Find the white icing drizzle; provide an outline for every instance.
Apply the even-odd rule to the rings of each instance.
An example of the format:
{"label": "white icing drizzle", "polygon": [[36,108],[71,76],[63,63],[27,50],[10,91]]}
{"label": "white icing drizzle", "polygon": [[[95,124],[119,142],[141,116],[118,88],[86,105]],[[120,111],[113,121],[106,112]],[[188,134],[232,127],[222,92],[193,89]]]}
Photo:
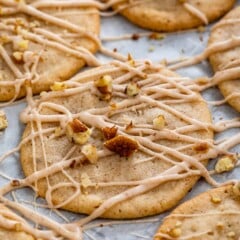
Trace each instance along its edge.
{"label": "white icing drizzle", "polygon": [[193,15],[199,19],[206,25],[209,23],[207,18],[205,14],[196,7],[191,4],[187,3],[184,3],[183,5],[185,9],[191,13]]}
{"label": "white icing drizzle", "polygon": [[[215,125],[211,124],[205,124],[184,115],[163,103],[154,100],[160,99],[169,96],[169,101],[177,99],[184,99],[188,102],[192,102],[193,99],[198,100],[198,95],[192,91],[190,85],[184,85],[185,79],[174,77],[166,77],[161,74],[150,73],[145,76],[144,71],[151,69],[157,69],[157,67],[150,64],[139,63],[134,67],[128,64],[113,62],[111,67],[102,68],[82,74],[76,76],[66,84],[70,87],[60,92],[51,92],[43,95],[41,99],[34,101],[28,96],[29,105],[21,115],[21,118],[24,122],[37,123],[37,130],[31,129],[32,133],[25,139],[20,144],[14,151],[19,150],[20,146],[29,141],[32,141],[32,145],[35,145],[35,139],[39,138],[44,151],[43,135],[48,134],[54,130],[54,128],[42,129],[41,123],[46,122],[58,122],[64,128],[67,122],[76,117],[95,128],[100,128],[113,125],[107,121],[106,114],[109,110],[108,107],[100,109],[91,109],[87,111],[73,114],[62,105],[50,102],[55,97],[61,97],[74,95],[80,92],[89,91],[92,87],[92,83],[88,83],[79,86],[71,84],[108,73],[112,73],[124,70],[127,72],[115,79],[115,83],[112,88],[116,91],[125,91],[121,86],[127,83],[127,79],[137,76],[144,79],[139,81],[142,91],[146,94],[135,99],[127,100],[123,100],[117,104],[117,110],[112,112],[112,116],[122,110],[127,111],[133,106],[139,110],[147,104],[159,106],[179,118],[183,119],[188,125],[172,131],[165,130],[155,136],[152,140],[156,140],[159,138],[175,139],[180,138],[185,141],[189,141],[190,147],[202,142],[192,137],[183,136],[185,133],[202,129],[211,129],[215,131],[223,131],[226,129],[239,126],[239,119],[223,122]],[[210,157],[213,158],[219,154],[227,151],[239,142],[239,135],[215,145],[211,141],[207,141],[210,149],[206,154],[195,155],[195,159],[181,153],[181,151],[172,149],[149,142],[151,138],[134,136],[141,146],[141,150],[153,156],[161,157],[164,161],[171,161],[169,157],[164,154],[157,155],[156,151],[165,152],[179,159],[185,159],[184,163],[172,161],[173,167],[157,176],[140,181],[134,181],[107,183],[97,183],[99,187],[112,186],[129,186],[129,189],[107,200],[89,216],[76,223],[71,223],[61,226],[64,231],[60,233],[57,227],[53,228],[52,222],[39,220],[39,216],[36,212],[34,217],[30,219],[51,229],[58,234],[73,239],[79,239],[79,231],[81,227],[100,216],[112,206],[131,197],[141,194],[159,185],[163,182],[186,178],[188,176],[196,176],[203,175],[209,183],[216,186],[220,185],[213,180],[205,168],[198,162]],[[65,157],[62,161],[48,166],[45,152],[44,157],[45,168],[34,173],[25,179],[19,180],[19,186],[15,187],[9,184],[2,188],[0,192],[2,196],[9,192],[19,187],[30,186],[36,190],[34,186],[37,181],[43,177],[48,179],[48,176],[61,171],[68,179],[69,183],[60,183],[52,187],[48,181],[48,190],[46,194],[46,199],[49,207],[55,208],[60,207],[73,199],[79,192],[81,184],[72,179],[64,169],[67,169],[73,161],[82,162],[82,156],[72,158],[71,156],[75,149],[72,149]],[[56,189],[64,186],[70,186],[76,189],[73,196],[57,206],[52,203],[52,192]],[[155,130],[151,129],[151,125],[137,125],[127,133],[123,125],[118,127],[121,134],[134,134],[139,131],[148,135],[153,135]],[[26,209],[19,210],[18,204],[9,202],[3,198],[6,204],[28,216]],[[53,110],[54,114],[48,116],[41,114],[41,110],[47,107]],[[113,153],[107,151],[99,152],[100,158]],[[155,82],[159,86],[156,88],[151,87],[151,81]],[[70,237],[68,231],[69,227],[75,229]],[[190,170],[190,166],[195,166],[197,170]],[[13,152],[10,152],[1,158],[3,159]],[[34,160],[34,167],[36,170],[36,160]],[[33,153],[33,160],[37,156]],[[179,174],[183,170],[188,172]],[[29,86],[29,94],[32,92]],[[91,182],[94,187],[95,182]],[[36,232],[31,233],[36,236]]]}

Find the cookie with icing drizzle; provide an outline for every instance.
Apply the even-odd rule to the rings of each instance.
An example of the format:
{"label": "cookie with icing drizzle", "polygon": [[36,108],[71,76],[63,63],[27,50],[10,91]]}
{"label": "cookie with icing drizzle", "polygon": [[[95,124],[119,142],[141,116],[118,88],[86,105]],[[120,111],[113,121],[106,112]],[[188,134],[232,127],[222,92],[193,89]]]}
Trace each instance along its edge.
{"label": "cookie with icing drizzle", "polygon": [[225,1],[227,0],[216,0],[212,1],[204,0],[164,0],[160,1],[148,0],[135,0],[133,1],[127,1],[119,3],[115,7],[120,13],[132,22],[137,25],[141,27],[155,31],[174,31],[193,28],[205,25],[217,19],[223,15],[230,10],[235,2],[235,0]]}
{"label": "cookie with icing drizzle", "polygon": [[[229,13],[218,23],[214,27],[211,32],[209,42],[209,46],[218,44],[220,42],[227,41],[233,39],[232,44],[228,48],[223,51],[220,50],[216,53],[210,55],[209,59],[212,66],[215,72],[222,71],[227,71],[237,72],[240,65],[240,56],[239,58],[240,49],[239,45],[235,44],[240,33],[239,26],[240,7],[237,7]],[[227,81],[223,81],[218,84],[220,90],[228,102],[233,107],[238,111],[240,111],[240,81],[239,74],[234,73],[230,78],[231,79]]]}
{"label": "cookie with icing drizzle", "polygon": [[26,221],[14,213],[9,210],[9,209],[5,207],[1,204],[0,207],[0,238],[6,240],[13,240],[11,239],[18,240],[33,240],[34,238],[30,235],[26,233],[28,229],[25,227],[27,226]]}
{"label": "cookie with icing drizzle", "polygon": [[76,73],[85,63],[90,64],[96,64],[95,59],[92,54],[99,47],[97,37],[99,30],[99,14],[96,8],[85,5],[75,2],[70,5],[65,1],[49,1],[46,3],[38,1],[11,1],[1,1],[0,48],[0,101],[10,101],[25,96],[25,84],[26,80],[31,82],[34,94],[49,90],[50,86],[56,81],[64,81]]}
{"label": "cookie with icing drizzle", "polygon": [[204,166],[207,162],[208,152],[211,148],[213,135],[211,127],[211,116],[206,104],[200,95],[191,89],[191,85],[185,85],[187,80],[178,76],[161,65],[153,65],[148,62],[140,62],[131,60],[125,63],[115,61],[110,64],[86,71],[65,82],[66,86],[64,90],[45,93],[40,99],[33,102],[28,107],[21,115],[21,120],[28,124],[23,135],[21,151],[21,162],[24,172],[27,177],[24,184],[32,185],[40,196],[45,197],[50,207],[63,208],[71,211],[89,214],[84,223],[101,216],[111,218],[136,218],[160,213],[170,208],[186,195],[201,175],[208,178],[208,173]]}
{"label": "cookie with icing drizzle", "polygon": [[169,216],[167,216],[158,230],[154,238],[155,240],[178,239],[209,239],[213,240],[222,239],[239,239],[240,235],[239,224],[240,205],[239,190],[239,183],[235,185],[229,185],[213,189],[203,193],[177,207]]}

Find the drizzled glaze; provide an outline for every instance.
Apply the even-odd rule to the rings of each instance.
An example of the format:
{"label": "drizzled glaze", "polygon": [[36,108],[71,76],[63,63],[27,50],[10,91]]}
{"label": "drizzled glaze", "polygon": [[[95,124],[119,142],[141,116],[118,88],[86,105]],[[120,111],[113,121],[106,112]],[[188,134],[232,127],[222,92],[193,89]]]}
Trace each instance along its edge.
{"label": "drizzled glaze", "polygon": [[[180,4],[182,4],[183,8],[191,14],[202,21],[203,23],[207,25],[208,24],[208,20],[205,14],[201,11],[195,6],[194,6],[188,2],[189,1],[183,2],[179,1]],[[125,8],[131,8],[131,7],[147,3],[148,1],[150,2],[151,0],[129,0],[129,2],[128,4],[126,0],[124,2],[123,0],[124,4],[120,5],[119,10],[118,8],[117,12]],[[121,1],[115,1],[117,2],[115,3],[113,2],[112,1],[112,5],[116,4],[118,2],[121,2]],[[110,0],[109,3],[111,2]]]}
{"label": "drizzled glaze", "polygon": [[[67,55],[84,60],[89,66],[96,66],[100,64],[88,49],[77,45],[71,42],[71,37],[70,39],[48,30],[41,27],[39,21],[48,22],[49,25],[58,27],[66,32],[77,34],[78,38],[87,38],[99,48],[101,44],[98,38],[92,33],[87,31],[81,27],[66,20],[51,15],[36,8],[30,4],[26,4],[22,1],[17,2],[13,1],[0,1],[2,5],[1,10],[2,21],[0,25],[0,30],[2,31],[1,40],[3,43],[0,49],[0,54],[3,60],[14,75],[16,79],[13,81],[6,80],[0,81],[0,86],[5,87],[15,87],[14,96],[11,102],[12,102],[19,96],[21,88],[22,88],[26,80],[30,81],[34,84],[39,82],[40,78],[38,72],[39,59],[40,59],[45,48],[48,47],[59,50]],[[12,59],[9,53],[8,46],[11,42],[16,45],[16,41],[22,38],[38,44],[42,47],[42,51],[34,52],[23,51],[23,63],[17,65]],[[29,17],[33,17],[38,20],[34,22],[27,22],[25,16]],[[65,7],[64,0],[58,3],[58,7],[63,8]],[[16,14],[20,17],[12,18],[12,14]],[[17,14],[26,14],[23,18],[22,16]],[[84,7],[89,3],[86,0]],[[54,3],[54,1],[50,1],[49,4]]]}
{"label": "drizzled glaze", "polygon": [[[146,79],[141,81],[142,87],[146,89],[146,93],[155,98],[165,96],[167,96],[171,99],[165,100],[169,106],[165,102],[156,104],[182,119],[183,118],[190,125],[176,130],[176,133],[166,131],[155,138],[167,137],[171,139],[175,139],[180,136],[186,141],[189,141],[189,148],[200,141],[190,137],[184,137],[185,133],[203,129],[218,131],[223,131],[228,128],[239,126],[239,118],[229,124],[221,123],[217,125],[203,123],[187,117],[182,114],[177,112],[170,106],[178,101],[183,102],[190,102],[198,100],[199,96],[194,92],[197,88],[198,92],[204,88],[200,85],[189,81],[185,82],[180,78],[177,77],[171,78],[153,74],[146,75],[142,72],[147,68],[159,69],[163,66],[151,66],[145,63],[141,63],[135,66],[116,62],[108,69],[87,73],[83,76],[79,75],[68,82],[69,89],[63,92],[54,92],[43,96],[40,101],[32,101],[31,93],[28,97],[29,106],[22,115],[22,120],[27,123],[37,123],[38,128],[37,132],[32,126],[31,133],[24,141],[31,141],[33,146],[35,146],[35,138],[39,136],[40,140],[47,132],[54,130],[50,128],[46,130],[42,129],[42,122],[58,122],[63,129],[67,122],[71,119],[76,117],[81,119],[87,123],[93,114],[102,114],[109,110],[109,108],[103,109],[99,112],[97,110],[89,113],[69,114],[67,110],[57,105],[44,104],[45,100],[50,100],[55,97],[62,97],[79,93],[88,89],[93,85],[85,83],[84,87],[78,83],[84,80],[124,69],[127,71],[123,76],[115,80],[116,84],[121,86],[116,86],[115,90],[119,91],[123,91],[121,85],[137,74],[147,77]],[[55,164],[48,166],[45,155],[45,165],[46,169],[39,171],[23,180],[20,180],[18,187],[14,186],[10,183],[1,189],[1,201],[21,213],[26,217],[44,226],[48,227],[51,231],[44,232],[30,227],[24,221],[23,226],[24,230],[32,234],[37,237],[56,239],[60,236],[64,236],[70,239],[82,239],[81,227],[93,219],[102,215],[111,206],[121,201],[125,201],[132,196],[138,195],[153,188],[166,181],[171,181],[174,179],[181,179],[190,176],[197,176],[202,175],[211,183],[216,186],[218,185],[209,175],[205,168],[197,162],[210,157],[212,158],[222,153],[228,153],[228,149],[239,143],[239,135],[216,145],[209,141],[210,151],[205,154],[198,154],[195,159],[190,157],[183,164],[179,164],[163,174],[143,181],[134,181],[111,183],[118,185],[129,185],[134,187],[130,191],[121,193],[114,199],[111,198],[104,203],[88,217],[79,222],[66,225],[60,225],[47,218],[35,213],[34,214],[26,208],[21,206],[17,203],[11,202],[2,196],[15,189],[26,186],[30,186],[37,190],[34,185],[37,180],[69,167],[74,160],[77,163],[82,161],[82,157],[75,158],[71,156],[75,149],[72,149],[59,164]],[[133,104],[140,104],[141,109],[145,107],[145,101],[149,104],[155,104],[149,96],[144,96],[135,102],[126,100],[117,107],[127,109]],[[52,109],[59,110],[61,114],[57,114],[47,117],[41,114],[40,109],[45,106],[51,107]],[[95,121],[90,124],[97,128],[104,126],[112,126],[112,122],[107,123],[97,116]],[[142,131],[142,133],[149,134],[149,126],[136,126],[131,131],[134,135],[134,131]],[[186,156],[180,153],[180,148],[175,151],[170,149],[170,153],[181,159]],[[51,195],[53,188],[50,186],[47,198],[48,202],[51,207],[57,207],[52,204]],[[161,80],[162,88],[152,89],[150,87],[159,84],[159,76],[161,76]],[[79,185],[72,180],[74,179],[68,179],[74,183],[72,185],[63,184],[60,186],[74,186],[79,189]],[[111,155],[108,151],[99,152],[100,157]],[[142,138],[138,137],[139,143],[150,144]],[[119,128],[124,135],[124,124],[119,123]],[[153,154],[157,154],[143,147],[141,150]],[[160,156],[166,161],[171,161],[168,157]],[[195,166],[197,170],[190,170],[190,166]],[[183,169],[188,171],[184,174],[179,174]],[[25,86],[30,94],[32,88]],[[156,133],[151,128],[150,133]],[[43,140],[41,140],[43,150],[44,148]],[[159,93],[154,93],[157,89]],[[177,164],[173,160],[172,164]],[[64,172],[65,176],[68,173]]]}
{"label": "drizzled glaze", "polygon": [[[197,236],[204,236],[208,239],[207,235],[211,235],[215,239],[222,238],[226,239],[230,238],[229,233],[232,233],[232,238],[237,239],[239,238],[238,221],[240,213],[239,202],[239,192],[234,192],[234,182],[233,184],[227,184],[221,188],[211,190],[204,193],[185,203],[174,210],[173,213],[166,217],[164,222],[160,228],[154,238],[155,240],[166,239],[174,239],[173,230],[176,229],[182,230],[179,233],[178,239],[192,239]],[[235,184],[240,184],[237,181]]]}
{"label": "drizzled glaze", "polygon": [[[50,1],[47,2],[43,1],[36,1],[26,5],[24,1],[15,2],[14,0],[9,1],[1,0],[0,2],[3,6],[1,8],[1,16],[7,17],[0,25],[1,30],[7,33],[4,37],[6,36],[10,39],[6,42],[13,41],[11,35],[17,32],[17,36],[21,36],[33,42],[36,42],[41,45],[44,42],[43,48],[48,47],[55,48],[73,57],[83,59],[88,65],[93,66],[100,65],[99,61],[86,49],[81,47],[75,46],[67,41],[64,37],[46,30],[38,26],[34,26],[29,30],[29,25],[25,20],[20,18],[20,21],[24,21],[24,26],[18,26],[19,22],[15,21],[11,18],[8,18],[12,15],[22,13],[28,16],[34,17],[39,20],[44,21],[73,33],[77,36],[81,36],[86,37],[96,44],[98,48],[102,53],[125,61],[127,59],[116,53],[115,54],[102,47],[99,39],[93,34],[70,22],[44,12],[40,9],[52,8],[83,7],[93,7],[103,11],[116,4],[123,2],[122,0],[114,0],[103,3],[91,0],[85,1]],[[30,80],[34,83],[38,83],[40,78],[37,72],[37,68],[40,57],[41,59],[42,52],[34,53],[35,57],[30,58],[24,62],[23,66],[24,72],[18,68],[16,64],[12,61],[8,53],[4,48],[3,44],[0,49],[0,54],[3,60],[14,74],[16,78],[15,81],[7,81],[5,80],[0,82],[0,86],[5,87],[14,87],[14,95],[10,102],[11,103],[23,94],[20,92],[26,80]],[[206,17],[195,7],[188,3],[184,3],[184,6],[190,13],[199,18],[205,23],[207,23]],[[122,9],[141,4],[142,1],[130,1],[129,3],[125,3],[116,11],[113,12],[115,14]],[[8,104],[0,104],[4,106]]]}
{"label": "drizzled glaze", "polygon": [[[42,123],[47,122],[57,122],[64,129],[68,121],[74,118],[78,118],[85,123],[95,128],[110,127],[116,123],[121,134],[132,134],[141,145],[140,150],[155,158],[161,157],[164,161],[172,163],[173,167],[159,175],[143,180],[137,181],[115,182],[103,183],[91,182],[93,186],[97,183],[99,187],[110,186],[127,186],[131,188],[107,200],[89,216],[77,222],[61,226],[61,230],[45,217],[39,216],[36,212],[32,218],[26,208],[20,208],[17,203],[13,203],[3,197],[0,199],[7,205],[19,211],[25,216],[44,226],[48,227],[58,235],[71,239],[78,239],[82,236],[80,229],[92,220],[100,216],[112,206],[120,202],[125,201],[131,197],[137,196],[158,186],[165,182],[186,178],[188,176],[204,176],[208,182],[215,186],[220,185],[212,179],[207,171],[199,161],[215,157],[219,154],[224,154],[228,153],[228,149],[239,143],[239,135],[215,145],[210,139],[207,141],[209,148],[209,152],[196,154],[193,158],[181,152],[181,148],[171,149],[151,143],[151,148],[149,140],[154,141],[160,138],[166,138],[170,140],[181,139],[188,142],[187,148],[203,143],[201,140],[185,135],[189,132],[206,129],[218,132],[230,128],[239,126],[238,119],[224,123],[220,123],[216,125],[208,123],[207,124],[186,116],[172,107],[176,104],[176,100],[180,100],[187,103],[195,101],[199,101],[199,96],[192,88],[193,82],[188,81],[179,77],[168,77],[161,73],[162,65],[156,66],[146,63],[138,63],[134,66],[128,63],[113,62],[112,65],[96,69],[93,71],[83,73],[66,82],[68,88],[60,92],[53,92],[43,95],[41,99],[36,101],[31,101],[31,95],[28,96],[29,104],[28,108],[21,114],[21,120],[32,125],[37,123],[37,131],[31,127],[32,133],[23,142],[31,141],[34,147],[36,143],[36,138],[40,139],[43,150],[45,145],[43,138],[46,133],[53,131],[53,128],[42,129]],[[117,109],[112,109],[107,106],[82,112],[72,114],[63,106],[53,101],[56,98],[71,96],[93,89],[91,82],[83,85],[79,83],[90,78],[94,79],[106,74],[113,74],[124,69],[126,72],[114,80],[113,90],[113,94],[124,90],[128,81],[135,76],[139,76],[140,80],[138,82],[141,88],[142,94],[136,98],[120,101],[117,105]],[[116,122],[106,117],[108,112],[112,116],[128,110],[134,105],[135,111],[146,107],[146,104],[156,105],[187,122],[187,126],[183,126],[174,130],[164,130],[155,135],[157,132],[148,124],[134,124],[134,127],[127,133],[124,126],[126,122]],[[57,172],[62,171],[69,179],[70,183],[60,183],[52,187],[48,182],[48,190],[46,194],[46,198],[50,207],[61,207],[72,199],[68,199],[57,206],[52,203],[52,193],[54,189],[65,186],[72,187],[79,190],[74,193],[73,197],[77,196],[81,185],[68,175],[67,170],[75,160],[75,164],[83,160],[83,156],[74,157],[73,154],[77,147],[73,147],[60,162],[48,166],[46,152],[43,154],[44,158],[45,166],[42,170],[36,172],[25,179],[19,181],[19,185],[13,187],[11,183],[3,187],[0,192],[2,196],[12,190],[26,186],[32,186],[36,191],[37,189],[34,183],[43,177],[47,178]],[[186,161],[177,163],[167,156],[161,153],[156,154],[156,150],[165,152],[179,159],[183,159]],[[113,154],[107,150],[99,151],[99,158],[110,156]],[[140,132],[154,136],[150,138],[137,136],[136,133]],[[43,114],[42,110],[47,107],[53,111],[50,115]],[[146,75],[144,71],[153,71],[159,70],[158,74],[154,72]],[[40,236],[32,229],[31,233],[36,236]],[[195,89],[202,87],[195,82]],[[126,97],[125,95],[117,94],[118,98]],[[162,102],[153,99],[163,98]],[[164,98],[167,98],[167,105],[164,103]],[[194,170],[190,169],[193,165],[196,169]],[[67,229],[72,229],[71,234]],[[147,159],[144,161],[151,161],[151,159]],[[187,172],[181,173],[183,169]]]}

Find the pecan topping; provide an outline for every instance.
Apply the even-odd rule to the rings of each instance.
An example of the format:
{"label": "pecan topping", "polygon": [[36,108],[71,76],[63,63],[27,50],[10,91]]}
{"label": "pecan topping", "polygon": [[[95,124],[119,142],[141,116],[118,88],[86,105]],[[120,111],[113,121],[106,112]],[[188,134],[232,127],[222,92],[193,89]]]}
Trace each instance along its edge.
{"label": "pecan topping", "polygon": [[87,126],[77,119],[72,120],[74,121],[68,123],[66,127],[66,134],[69,140],[74,143],[81,145],[85,144],[89,139],[91,134],[91,128],[90,130]]}
{"label": "pecan topping", "polygon": [[113,80],[111,76],[109,75],[105,75],[95,81],[94,83],[99,92],[102,94],[100,98],[102,100],[109,101],[111,99],[112,95],[112,80]]}
{"label": "pecan topping", "polygon": [[218,173],[228,172],[234,169],[235,166],[237,162],[237,160],[236,156],[232,155],[228,155],[230,156],[224,156],[218,160],[215,166],[215,171]]}
{"label": "pecan topping", "polygon": [[69,123],[74,133],[84,132],[88,130],[88,127],[79,120],[77,119],[73,119],[73,121]]}
{"label": "pecan topping", "polygon": [[11,185],[14,187],[19,187],[20,185],[20,181],[16,179],[14,179],[11,181]]}
{"label": "pecan topping", "polygon": [[83,146],[81,151],[82,151],[83,154],[87,159],[90,163],[95,164],[97,162],[98,158],[97,149],[94,145],[90,144],[85,145]]}
{"label": "pecan topping", "polygon": [[138,149],[138,143],[134,140],[125,136],[119,135],[105,142],[104,145],[107,148],[111,151],[112,151],[118,154],[122,157],[127,157],[131,155],[132,153]]}
{"label": "pecan topping", "polygon": [[127,126],[126,124],[125,130],[127,131],[133,128],[133,122],[131,121]]}
{"label": "pecan topping", "polygon": [[110,128],[108,127],[102,128],[102,130],[104,137],[108,140],[114,138],[116,136],[118,128],[117,128],[114,126]]}
{"label": "pecan topping", "polygon": [[165,38],[166,37],[165,34],[155,32],[151,32],[153,33],[149,34],[149,39],[154,40],[161,40]]}
{"label": "pecan topping", "polygon": [[134,97],[138,95],[140,91],[140,89],[137,83],[133,82],[132,82],[128,84],[125,90],[125,94],[126,94],[131,97]]}
{"label": "pecan topping", "polygon": [[132,40],[138,40],[140,37],[140,35],[136,33],[134,33],[133,35],[132,33],[132,37],[131,35]]}
{"label": "pecan topping", "polygon": [[208,150],[209,148],[208,144],[206,143],[201,143],[199,144],[198,144],[194,147],[194,151],[195,150],[199,152],[204,152]]}
{"label": "pecan topping", "polygon": [[165,117],[162,115],[161,115],[157,116],[157,117],[153,119],[153,125],[154,129],[161,130],[165,127],[166,123]]}

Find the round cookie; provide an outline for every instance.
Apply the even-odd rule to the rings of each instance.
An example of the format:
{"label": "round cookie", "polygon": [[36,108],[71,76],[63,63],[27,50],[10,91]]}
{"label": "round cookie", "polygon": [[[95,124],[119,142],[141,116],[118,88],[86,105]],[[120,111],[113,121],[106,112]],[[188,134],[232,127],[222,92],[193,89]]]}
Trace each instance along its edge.
{"label": "round cookie", "polygon": [[[205,0],[191,0],[187,1],[173,0],[163,0],[159,1],[153,0],[149,0],[145,1],[136,1],[136,4],[132,1],[132,6],[127,7],[123,9],[120,13],[132,22],[137,25],[141,27],[155,31],[167,31],[165,32],[194,28],[208,23],[205,21],[211,22],[219,18],[232,8],[236,0],[229,0],[231,1],[223,0],[215,0],[211,1]],[[124,6],[124,2],[114,7],[116,9]],[[188,8],[184,7],[184,5],[188,4]],[[193,9],[192,12],[189,8]],[[202,17],[197,16],[200,14]]]}
{"label": "round cookie", "polygon": [[239,186],[228,185],[223,187],[217,188],[203,193],[179,206],[167,217],[166,217],[154,238],[155,240],[178,239],[207,239],[211,240],[226,239],[239,239],[240,235],[240,230],[239,228],[240,220],[239,216],[240,212]]}
{"label": "round cookie", "polygon": [[[96,52],[98,48],[97,43],[94,39],[99,32],[100,24],[99,14],[96,8],[88,7],[75,7],[73,3],[71,7],[59,4],[59,7],[44,7],[44,4],[48,5],[48,3],[40,3],[37,1],[32,1],[30,3],[26,2],[26,5],[20,1],[19,5],[24,4],[20,9],[17,2],[12,6],[13,14],[4,14],[5,7],[3,3],[3,12],[1,16],[1,28],[0,40],[1,44],[0,55],[0,101],[8,101],[14,98],[19,98],[25,96],[24,79],[32,80],[32,88],[34,94],[49,90],[54,81],[64,81],[76,73],[80,68],[84,66],[87,60],[91,60],[91,52]],[[37,2],[38,6],[34,7],[34,2]]]}
{"label": "round cookie", "polygon": [[[161,66],[152,66],[148,62],[135,66],[133,61],[126,63],[114,63],[84,72],[64,83],[73,86],[78,82],[85,82],[75,87],[44,94],[39,102],[35,102],[33,109],[21,114],[22,121],[28,123],[23,135],[23,141],[32,136],[33,130],[45,131],[50,128],[54,128],[52,132],[42,134],[41,137],[36,136],[34,140],[26,142],[21,149],[21,163],[25,175],[29,176],[38,170],[52,167],[48,178],[43,174],[40,180],[36,179],[38,194],[46,199],[50,205],[60,207],[71,211],[89,214],[107,204],[102,216],[109,218],[136,218],[160,213],[172,207],[187,194],[199,177],[190,172],[197,166],[185,166],[190,160],[202,168],[198,161],[206,162],[205,154],[209,151],[213,135],[212,131],[206,128],[206,124],[211,123],[211,116],[206,104],[198,93],[193,92],[181,83],[181,79],[176,74]],[[78,130],[87,134],[90,128],[92,132],[90,138],[82,145],[75,144],[77,140],[74,134]],[[88,145],[97,147],[98,161],[94,152],[84,148]],[[112,81],[112,89],[108,90],[101,84]],[[65,164],[65,172],[58,164]],[[61,124],[62,134],[59,128],[59,120]],[[52,172],[53,168],[57,171]]]}
{"label": "round cookie", "polygon": [[[234,36],[239,36],[240,32],[239,27],[240,7],[237,7],[225,16],[213,29],[210,35],[209,41],[208,45],[210,46],[216,43],[230,39]],[[239,55],[240,53],[240,47],[233,47],[231,49],[212,54],[210,55],[209,59],[212,66],[215,72],[232,68],[239,67],[240,59]],[[233,80],[221,82],[218,86],[224,97],[228,99],[229,104],[233,107],[238,111],[240,111],[240,79],[233,79]],[[223,24],[230,20],[234,22],[228,24]]]}
{"label": "round cookie", "polygon": [[28,234],[23,231],[18,230],[17,228],[17,224],[20,224],[20,217],[19,217],[13,213],[8,209],[1,204],[0,205],[0,216],[1,220],[0,233],[0,238],[6,240],[34,240],[34,238]]}

